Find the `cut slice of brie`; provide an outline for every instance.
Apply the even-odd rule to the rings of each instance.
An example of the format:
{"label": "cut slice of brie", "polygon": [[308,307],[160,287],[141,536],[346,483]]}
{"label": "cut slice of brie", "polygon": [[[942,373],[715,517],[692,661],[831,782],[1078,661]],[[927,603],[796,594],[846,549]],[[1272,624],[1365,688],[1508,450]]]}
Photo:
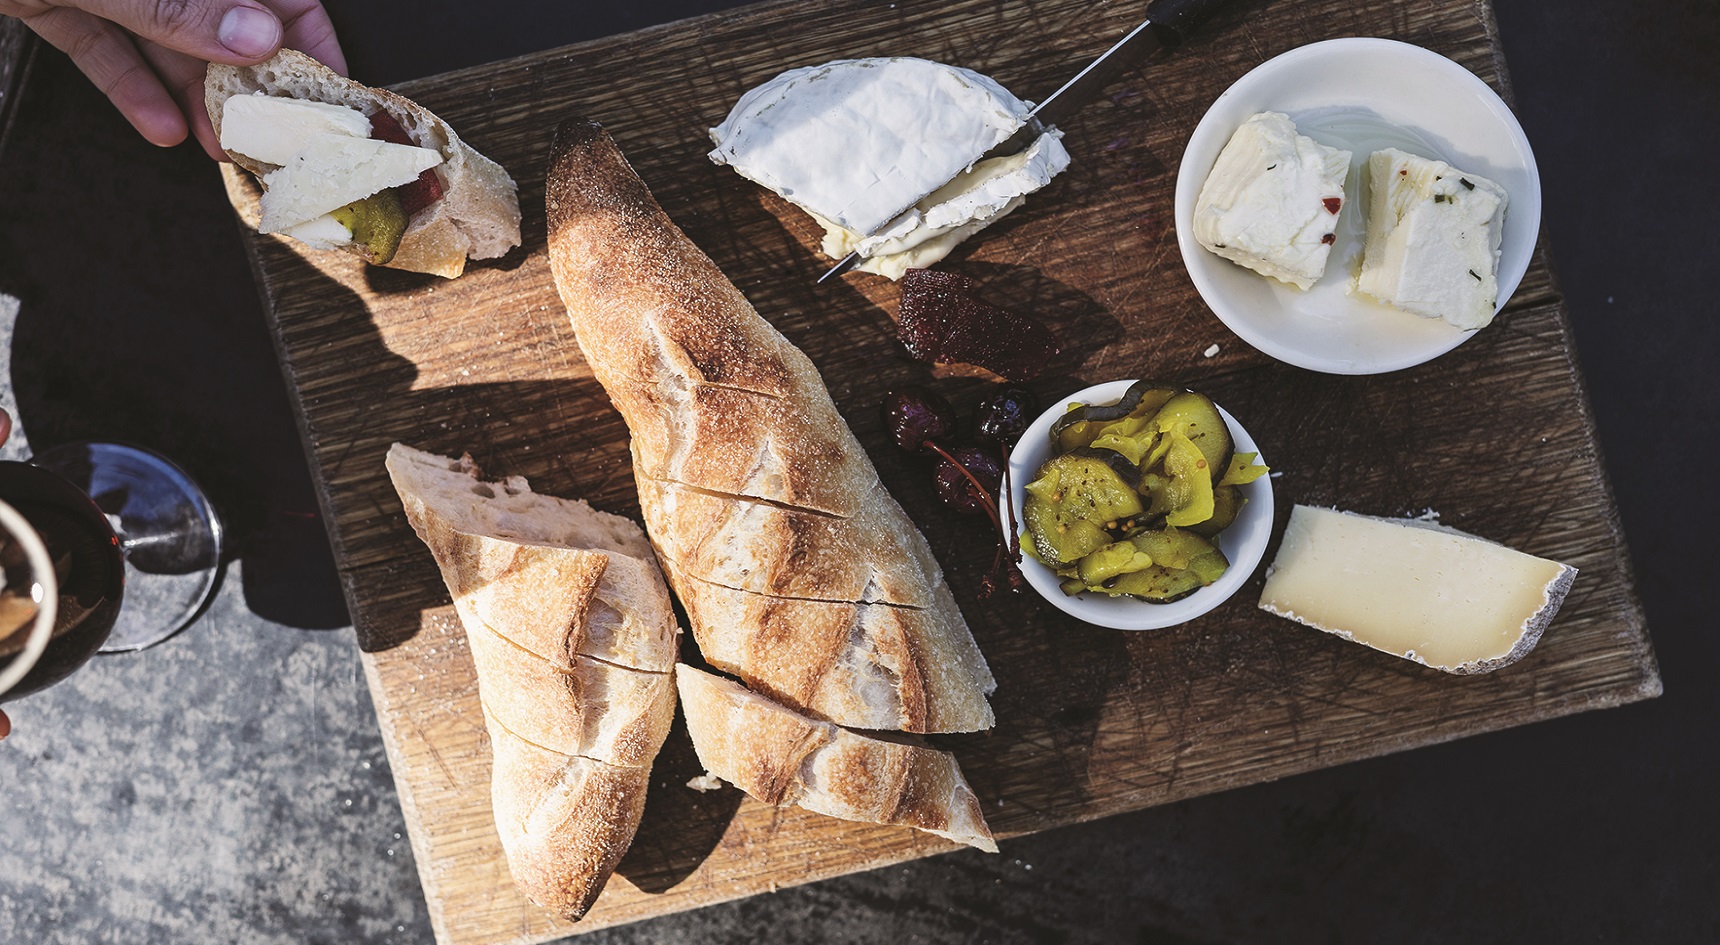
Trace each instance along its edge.
{"label": "cut slice of brie", "polygon": [[1368,165],[1370,202],[1365,253],[1357,286],[1361,292],[1402,309],[1425,317],[1440,318],[1462,329],[1473,330],[1489,325],[1497,308],[1497,273],[1507,193],[1501,186],[1485,178],[1465,173],[1442,161],[1429,160],[1393,148],[1371,154]]}
{"label": "cut slice of brie", "polygon": [[315,136],[280,168],[264,176],[265,191],[260,200],[262,214],[259,229],[261,233],[281,233],[385,189],[410,183],[423,171],[443,163],[441,155],[434,150],[345,135],[328,134]]}
{"label": "cut slice of brie", "polygon": [[[1017,155],[970,163],[1021,128],[1031,107],[987,77],[969,70],[921,59],[895,58],[839,61],[788,72],[748,92],[711,135],[717,146],[709,156],[809,212],[828,230],[822,249],[836,259],[854,251],[868,259],[860,268],[897,278],[908,268],[932,265],[961,241],[1012,210],[1069,165],[1069,156],[1054,129]],[[885,232],[878,232],[911,203],[936,188]]]}
{"label": "cut slice of brie", "polygon": [[1533,648],[1559,608],[1575,578],[1576,568],[1515,550],[1429,521],[1377,518],[1298,504],[1293,510],[1279,551],[1269,570],[1260,603],[1262,609],[1373,648],[1450,673],[1465,674],[1487,672],[1515,662]]}
{"label": "cut slice of brie", "polygon": [[370,136],[372,126],[365,115],[349,107],[319,102],[266,95],[260,91],[252,95],[234,95],[222,104],[221,147],[262,163],[283,166],[315,137],[332,134],[364,139]]}

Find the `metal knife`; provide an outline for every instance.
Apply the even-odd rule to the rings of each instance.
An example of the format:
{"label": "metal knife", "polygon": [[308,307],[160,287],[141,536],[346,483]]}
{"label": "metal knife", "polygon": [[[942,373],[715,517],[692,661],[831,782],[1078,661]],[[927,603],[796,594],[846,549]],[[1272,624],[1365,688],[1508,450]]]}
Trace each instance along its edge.
{"label": "metal knife", "polygon": [[[967,166],[989,158],[1011,155],[1023,151],[1049,127],[1069,118],[1091,101],[1114,79],[1143,62],[1161,49],[1175,49],[1226,0],[1154,0],[1147,6],[1148,18],[1029,112],[1022,127],[1007,139],[973,160]],[[851,270],[863,260],[859,253],[850,253],[816,281],[820,283]],[[887,230],[930,194],[941,188],[947,181],[911,200],[886,223],[865,237]]]}

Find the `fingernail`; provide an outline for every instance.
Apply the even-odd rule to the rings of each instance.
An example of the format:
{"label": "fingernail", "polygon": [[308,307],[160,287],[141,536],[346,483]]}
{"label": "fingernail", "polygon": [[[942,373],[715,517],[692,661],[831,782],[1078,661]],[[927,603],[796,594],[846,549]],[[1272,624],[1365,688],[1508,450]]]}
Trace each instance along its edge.
{"label": "fingernail", "polygon": [[219,26],[218,39],[223,46],[236,55],[248,58],[259,58],[273,53],[280,42],[281,28],[279,21],[269,13],[253,7],[239,6],[227,11]]}

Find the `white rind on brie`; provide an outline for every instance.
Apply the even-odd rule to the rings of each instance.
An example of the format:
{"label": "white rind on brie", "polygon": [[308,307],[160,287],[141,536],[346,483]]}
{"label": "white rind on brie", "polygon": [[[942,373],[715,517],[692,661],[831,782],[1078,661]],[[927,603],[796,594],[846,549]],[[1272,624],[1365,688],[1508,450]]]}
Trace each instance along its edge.
{"label": "white rind on brie", "polygon": [[1021,153],[981,161],[917,204],[886,230],[866,239],[816,214],[811,214],[827,231],[821,250],[835,260],[854,252],[863,258],[857,269],[899,280],[910,268],[926,268],[945,258],[960,242],[1023,205],[1027,196],[1043,187],[1070,164],[1070,156],[1061,141],[1062,132],[1052,128]]}
{"label": "white rind on brie", "polygon": [[[842,60],[787,72],[745,94],[722,124],[712,130],[712,160],[773,191],[814,216],[828,231],[822,249],[836,259],[854,251],[867,258],[859,268],[897,278],[908,268],[931,265],[963,239],[1006,214],[1068,166],[1070,157],[1055,129],[1040,137],[1020,154],[970,164],[1021,128],[1031,107],[986,76],[966,69],[915,58]],[[896,220],[912,200],[938,189]]]}
{"label": "white rind on brie", "polygon": [[1361,292],[1401,309],[1426,317],[1440,318],[1462,329],[1473,330],[1489,325],[1497,309],[1497,273],[1507,193],[1501,186],[1487,179],[1460,171],[1444,161],[1429,160],[1393,148],[1373,153],[1368,161],[1369,187],[1368,236],[1357,286]]}
{"label": "white rind on brie", "polygon": [[1221,152],[1200,192],[1191,226],[1197,241],[1211,252],[1257,272],[1306,291],[1324,274],[1343,207],[1344,184],[1350,168],[1351,152],[1325,146],[1297,132],[1295,124],[1284,114],[1264,111],[1243,122]]}
{"label": "white rind on brie", "polygon": [[1536,557],[1429,521],[1379,518],[1297,504],[1292,511],[1281,546],[1266,576],[1260,608],[1360,644],[1452,674],[1471,674],[1491,671],[1519,660],[1534,647],[1566,597],[1577,573],[1574,567]]}

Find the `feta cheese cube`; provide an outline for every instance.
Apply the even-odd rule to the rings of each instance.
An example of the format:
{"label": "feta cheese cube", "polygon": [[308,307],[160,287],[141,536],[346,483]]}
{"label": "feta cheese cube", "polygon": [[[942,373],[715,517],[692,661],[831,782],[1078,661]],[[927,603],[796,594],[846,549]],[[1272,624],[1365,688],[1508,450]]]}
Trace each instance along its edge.
{"label": "feta cheese cube", "polygon": [[1322,277],[1333,245],[1352,153],[1324,146],[1298,133],[1295,124],[1283,113],[1267,112],[1252,116],[1240,126],[1220,154],[1198,197],[1191,229],[1200,244],[1216,254],[1269,277],[1306,290]]}
{"label": "feta cheese cube", "polygon": [[1490,323],[1497,309],[1497,277],[1503,218],[1508,200],[1506,191],[1493,181],[1460,171],[1445,162],[1426,159],[1391,148],[1370,155],[1367,237],[1358,290],[1403,310],[1431,318],[1440,318],[1462,329],[1476,330]]}

